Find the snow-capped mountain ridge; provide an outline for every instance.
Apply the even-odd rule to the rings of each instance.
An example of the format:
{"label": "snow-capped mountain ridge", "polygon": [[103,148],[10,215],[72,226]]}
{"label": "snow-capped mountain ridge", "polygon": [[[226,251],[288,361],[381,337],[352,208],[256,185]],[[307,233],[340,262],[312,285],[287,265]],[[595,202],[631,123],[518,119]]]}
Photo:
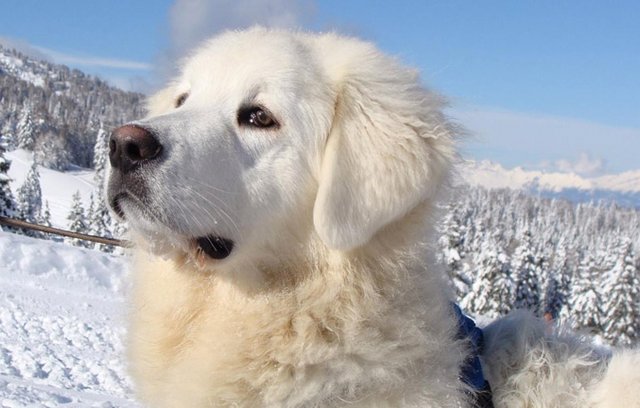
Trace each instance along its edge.
{"label": "snow-capped mountain ridge", "polygon": [[12,75],[22,80],[30,83],[38,87],[44,87],[47,70],[45,63],[28,58],[21,58],[16,54],[6,52],[0,46],[0,73]]}
{"label": "snow-capped mountain ridge", "polygon": [[75,69],[39,60],[0,46],[0,93],[2,101],[0,105],[0,135],[10,150],[22,148],[39,154],[39,162],[46,167],[63,170],[75,165],[92,167],[93,148],[98,132],[112,128],[144,114],[143,95],[124,91],[111,86],[104,81]]}
{"label": "snow-capped mountain ridge", "polygon": [[602,200],[615,201],[623,205],[640,207],[640,169],[626,172],[595,177],[586,177],[574,173],[548,172],[536,170],[527,170],[521,167],[506,169],[500,164],[489,161],[468,161],[460,170],[460,182],[466,184],[488,188],[507,188],[525,190],[551,197],[560,197],[569,199],[573,201],[583,201]]}

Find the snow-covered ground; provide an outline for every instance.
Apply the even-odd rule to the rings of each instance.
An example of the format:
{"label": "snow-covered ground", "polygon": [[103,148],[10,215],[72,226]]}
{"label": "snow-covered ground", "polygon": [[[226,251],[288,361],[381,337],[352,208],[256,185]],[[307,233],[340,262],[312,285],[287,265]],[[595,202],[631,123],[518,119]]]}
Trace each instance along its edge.
{"label": "snow-covered ground", "polygon": [[[52,225],[61,228],[68,228],[67,216],[71,207],[72,197],[76,190],[80,192],[85,208],[89,205],[90,195],[96,188],[93,180],[94,172],[90,169],[76,169],[65,172],[58,171],[39,166],[38,170],[40,178],[43,206],[46,200],[50,208]],[[20,149],[4,153],[5,157],[12,162],[8,173],[11,180],[11,188],[15,198],[20,187],[24,181],[33,161],[33,154],[25,150]]]}
{"label": "snow-covered ground", "polygon": [[64,244],[30,238],[0,231],[0,407],[135,407],[130,382],[126,374],[123,346],[126,307],[124,299],[127,283],[126,258],[96,251],[77,248]]}
{"label": "snow-covered ground", "polygon": [[[0,231],[0,407],[136,407],[125,365],[124,345],[126,310],[125,295],[127,283],[126,257],[73,247],[67,244],[35,239]],[[39,167],[43,202],[48,200],[54,226],[65,228],[73,194],[79,190],[86,207],[94,190],[93,171],[84,169],[61,172]],[[32,163],[32,153],[22,150],[6,152],[6,157],[12,161],[9,174],[14,195],[22,184]]]}

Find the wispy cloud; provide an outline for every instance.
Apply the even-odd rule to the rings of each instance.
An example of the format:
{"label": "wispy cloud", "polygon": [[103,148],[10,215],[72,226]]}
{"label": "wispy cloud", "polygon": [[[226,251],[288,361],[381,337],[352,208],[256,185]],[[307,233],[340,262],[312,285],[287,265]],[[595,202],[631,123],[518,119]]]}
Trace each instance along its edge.
{"label": "wispy cloud", "polygon": [[152,67],[150,64],[142,62],[122,59],[76,54],[70,54],[35,45],[23,40],[7,37],[0,37],[0,44],[6,47],[15,49],[25,54],[35,58],[72,66],[112,69],[117,69],[135,71],[149,71]]}
{"label": "wispy cloud", "polygon": [[44,54],[49,56],[53,61],[57,63],[76,66],[95,67],[115,69],[120,69],[146,71],[150,70],[153,67],[149,64],[143,62],[121,59],[100,57],[96,56],[78,55],[69,54],[34,45],[34,48]]}

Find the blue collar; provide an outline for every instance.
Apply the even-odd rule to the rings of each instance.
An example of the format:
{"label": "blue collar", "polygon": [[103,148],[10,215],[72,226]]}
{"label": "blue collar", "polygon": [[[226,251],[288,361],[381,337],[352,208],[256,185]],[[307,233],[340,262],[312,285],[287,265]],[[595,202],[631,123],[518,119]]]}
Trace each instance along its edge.
{"label": "blue collar", "polygon": [[493,408],[490,385],[484,376],[480,359],[480,355],[483,350],[484,342],[483,331],[478,327],[472,319],[465,315],[457,304],[451,303],[458,325],[458,331],[456,337],[459,340],[467,339],[469,343],[469,349],[470,353],[468,357],[461,368],[460,375],[461,379],[475,391],[473,397],[475,402],[473,406],[477,408]]}

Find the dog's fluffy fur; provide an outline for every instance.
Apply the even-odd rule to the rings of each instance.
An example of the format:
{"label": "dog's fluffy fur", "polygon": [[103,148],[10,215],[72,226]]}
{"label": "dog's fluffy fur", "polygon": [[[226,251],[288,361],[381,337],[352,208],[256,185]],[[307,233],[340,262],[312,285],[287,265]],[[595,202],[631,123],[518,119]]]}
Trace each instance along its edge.
{"label": "dog's fluffy fur", "polygon": [[[130,330],[130,364],[141,399],[154,407],[468,407],[467,392],[459,377],[468,345],[454,339],[458,327],[450,309],[450,293],[442,273],[428,255],[437,198],[446,184],[454,160],[457,129],[442,113],[443,100],[422,86],[416,73],[380,53],[371,44],[330,34],[314,35],[256,28],[245,32],[228,32],[202,45],[184,64],[180,77],[151,99],[148,118],[134,123],[153,132],[163,147],[161,161],[137,168],[136,188],[112,180],[110,188],[129,192],[118,204],[128,220],[139,248],[135,258],[134,308]],[[517,313],[488,327],[483,362],[494,392],[496,407],[638,407],[640,357],[630,352],[609,357],[597,353],[574,336],[548,335],[543,324],[525,314]],[[196,248],[195,238],[214,234],[234,241],[235,247],[227,259],[213,261]],[[262,130],[239,122],[238,109],[257,105],[269,112],[279,125]]]}

